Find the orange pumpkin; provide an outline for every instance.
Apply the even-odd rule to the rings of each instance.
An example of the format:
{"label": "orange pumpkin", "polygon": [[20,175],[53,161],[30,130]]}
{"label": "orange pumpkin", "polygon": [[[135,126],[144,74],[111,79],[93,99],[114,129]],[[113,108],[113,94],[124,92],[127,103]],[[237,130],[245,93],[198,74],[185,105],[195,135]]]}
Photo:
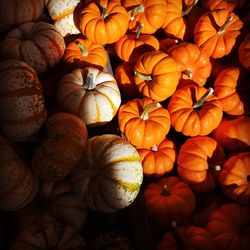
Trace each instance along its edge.
{"label": "orange pumpkin", "polygon": [[188,184],[182,181],[178,178],[173,176],[160,178],[155,182],[150,183],[144,188],[143,194],[146,210],[149,217],[154,222],[161,227],[170,226],[174,219],[178,224],[182,224],[186,222],[191,214],[195,207],[196,202],[195,197]]}
{"label": "orange pumpkin", "polygon": [[168,105],[168,110],[170,114],[171,123],[175,130],[187,136],[207,135],[211,133],[215,128],[217,128],[222,119],[223,113],[222,109],[222,105],[218,98],[212,94],[213,90],[211,88],[209,89],[199,86],[189,86],[179,89],[171,96],[170,101]]}
{"label": "orange pumpkin", "polygon": [[172,171],[176,157],[176,155],[175,144],[170,140],[166,138],[161,142],[157,145],[155,145],[150,148],[140,147],[136,147],[141,159],[143,170],[144,175],[149,176],[161,176]]}
{"label": "orange pumpkin", "polygon": [[225,163],[223,168],[220,174],[220,183],[224,192],[226,196],[240,204],[245,205],[250,205],[250,185],[249,181],[250,171],[250,152],[241,152],[234,155],[228,158],[228,159]]}
{"label": "orange pumpkin", "polygon": [[207,80],[207,79],[210,75],[212,67],[210,61],[210,60],[205,51],[194,44],[186,42],[183,42],[179,44],[171,47],[168,51],[168,55],[172,58],[174,59],[177,64],[177,68],[182,74],[182,78],[185,79],[190,79],[196,83],[200,86],[206,85],[205,84]]}
{"label": "orange pumpkin", "polygon": [[249,206],[241,206],[237,204],[233,203],[229,203],[221,206],[219,208],[212,212],[208,219],[208,222],[206,226],[206,229],[215,241],[216,249],[227,250],[236,250],[234,249],[248,250],[250,243],[250,236],[249,238],[250,230],[249,224],[250,216],[250,210]]}
{"label": "orange pumpkin", "polygon": [[220,58],[225,56],[229,54],[232,50],[234,45],[235,45],[236,39],[240,34],[240,30],[243,26],[243,23],[236,14],[226,9],[218,9],[207,12],[201,16],[195,26],[194,33],[194,42],[200,47],[205,50],[209,57],[214,58]]}
{"label": "orange pumpkin", "polygon": [[247,74],[244,71],[241,67],[227,67],[220,72],[216,79],[214,83],[214,95],[220,100],[222,104],[222,108],[224,112],[230,115],[241,115],[247,113],[248,109],[247,104],[248,106],[248,101],[246,96],[250,89],[246,83],[248,78]]}
{"label": "orange pumpkin", "polygon": [[166,53],[159,51],[154,51],[150,52],[145,52],[138,60],[134,67],[134,71],[135,75],[134,77],[135,83],[142,94],[143,95],[152,99],[156,101],[162,101],[166,99],[172,95],[175,91],[177,87],[180,77],[180,72],[178,72],[177,65],[173,59],[169,57]]}
{"label": "orange pumpkin", "polygon": [[87,142],[88,132],[85,123],[77,116],[72,114],[66,113],[55,113],[49,117],[46,123],[46,136],[45,138],[35,151],[32,157],[32,165],[33,169],[38,176],[43,179],[51,181],[54,181],[62,179],[68,175],[76,166],[79,161],[84,150]]}
{"label": "orange pumpkin", "polygon": [[74,69],[78,68],[91,67],[96,67],[100,69],[103,69],[107,63],[108,59],[108,55],[106,51],[102,45],[98,44],[87,39],[78,38],[68,44],[65,50],[64,57],[63,55],[63,60]]}
{"label": "orange pumpkin", "polygon": [[[196,136],[198,137],[189,138],[184,142],[179,151],[177,159],[177,171],[179,176],[185,181],[191,184],[199,184],[204,182],[212,172],[220,171],[224,162],[224,155],[223,151],[218,144],[213,138],[206,136]],[[217,180],[214,177],[211,181],[216,183]]]}
{"label": "orange pumpkin", "polygon": [[131,144],[137,147],[151,147],[160,143],[166,136],[170,129],[170,119],[168,110],[162,107],[161,104],[154,102],[149,98],[144,98],[142,99],[136,98],[124,104],[119,108],[118,115],[118,125],[120,130]]}
{"label": "orange pumpkin", "polygon": [[250,33],[246,34],[238,49],[238,53],[239,59],[240,64],[244,67],[249,71],[250,71]]}
{"label": "orange pumpkin", "polygon": [[110,1],[92,1],[87,4],[83,6],[82,10],[80,12],[80,16],[79,27],[83,35],[90,40],[103,45],[113,43],[119,40],[119,38],[125,34],[128,28],[129,16],[126,9],[118,1],[112,0]]}
{"label": "orange pumpkin", "polygon": [[0,51],[0,55],[2,59],[16,59],[21,60],[25,62],[29,65],[38,73],[42,73],[55,66],[62,58],[64,53],[65,47],[65,43],[63,38],[57,30],[52,24],[45,22],[27,22],[13,29],[7,34],[5,38],[1,44]]}
{"label": "orange pumpkin", "polygon": [[219,125],[212,133],[212,137],[226,150],[232,152],[242,151],[246,151],[250,149],[250,119],[249,117],[245,115],[240,115],[242,116],[234,117],[224,117]]}
{"label": "orange pumpkin", "polygon": [[132,32],[136,32],[141,23],[143,26],[141,32],[141,33],[146,34],[152,34],[154,33],[161,27],[164,20],[166,16],[167,7],[166,2],[166,0],[153,0],[155,1],[147,0],[139,0],[134,1],[129,0],[124,2],[124,4],[128,10],[129,14],[130,14],[129,27],[128,29],[132,31]]}
{"label": "orange pumpkin", "polygon": [[0,63],[0,128],[3,134],[10,139],[16,141],[24,141],[38,132],[46,121],[47,115],[41,83],[39,80],[37,75],[33,68],[21,61],[15,60],[7,60]]}
{"label": "orange pumpkin", "polygon": [[0,148],[1,152],[0,163],[0,209],[7,211],[13,211],[21,209],[33,200],[38,190],[38,180],[28,166],[26,166],[20,157],[14,149],[12,145],[8,140],[1,136],[0,137]]}
{"label": "orange pumpkin", "polygon": [[172,38],[166,37],[168,38],[164,38],[159,41],[160,46],[159,50],[167,54],[168,54],[168,51],[172,46],[180,44],[181,42],[180,40],[173,38]]}
{"label": "orange pumpkin", "polygon": [[155,36],[147,34],[141,34],[141,30],[143,26],[144,25],[140,25],[136,33],[137,34],[127,34],[121,37],[115,44],[115,51],[117,56],[124,61],[133,64],[135,64],[140,56],[144,53],[148,51],[159,50],[159,42]]}
{"label": "orange pumpkin", "polygon": [[231,11],[232,11],[243,1],[235,0],[203,0],[202,3],[203,8],[207,10],[224,9]]}

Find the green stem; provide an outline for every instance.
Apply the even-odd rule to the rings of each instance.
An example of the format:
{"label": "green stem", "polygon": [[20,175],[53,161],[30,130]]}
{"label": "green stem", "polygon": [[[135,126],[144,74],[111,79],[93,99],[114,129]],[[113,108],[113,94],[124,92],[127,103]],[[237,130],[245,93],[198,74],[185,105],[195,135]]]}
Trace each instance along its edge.
{"label": "green stem", "polygon": [[194,0],[192,4],[187,7],[183,12],[182,10],[182,16],[188,15],[196,4],[198,3],[198,0]]}
{"label": "green stem", "polygon": [[82,54],[82,56],[87,56],[88,54],[88,52],[86,48],[77,40],[75,42],[80,49]]}
{"label": "green stem", "polygon": [[162,192],[161,190],[161,195],[166,196],[170,195],[170,193],[168,189],[167,190],[167,186],[166,183],[163,187]]}
{"label": "green stem", "polygon": [[228,26],[229,26],[233,19],[233,16],[232,15],[230,16],[229,17],[223,25],[218,29],[217,33],[219,34],[223,34]]}
{"label": "green stem", "polygon": [[144,12],[144,7],[141,3],[141,5],[136,6],[131,12],[130,20],[134,20],[135,16],[137,12],[140,13]]}
{"label": "green stem", "polygon": [[209,96],[213,94],[214,91],[213,88],[209,88],[206,92],[193,106],[194,109],[197,108],[201,107],[208,98]]}
{"label": "green stem", "polygon": [[137,40],[138,40],[141,34],[141,31],[144,25],[145,24],[141,23],[140,24],[136,33],[135,38]]}
{"label": "green stem", "polygon": [[134,71],[134,74],[143,80],[147,81],[151,81],[152,79],[151,75],[144,75],[137,71]]}
{"label": "green stem", "polygon": [[107,12],[107,7],[105,6],[103,6],[101,16],[104,20],[108,15]]}
{"label": "green stem", "polygon": [[148,104],[147,104],[142,113],[140,117],[142,120],[147,120],[149,118],[148,113],[151,108],[156,107],[160,107],[161,105],[157,102],[152,102]]}

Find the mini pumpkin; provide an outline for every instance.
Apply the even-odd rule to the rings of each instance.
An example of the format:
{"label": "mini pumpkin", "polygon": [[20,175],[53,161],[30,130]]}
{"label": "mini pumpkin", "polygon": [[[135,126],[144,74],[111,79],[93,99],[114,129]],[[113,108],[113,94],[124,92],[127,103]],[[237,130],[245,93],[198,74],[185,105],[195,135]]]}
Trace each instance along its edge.
{"label": "mini pumpkin", "polygon": [[206,10],[224,9],[226,9],[230,11],[233,11],[242,1],[237,0],[233,0],[227,1],[229,0],[203,0],[202,3],[203,8]]}
{"label": "mini pumpkin", "polygon": [[161,104],[153,101],[149,98],[146,97],[141,99],[137,98],[130,101],[124,104],[119,108],[118,115],[118,125],[120,130],[125,136],[128,141],[133,145],[137,147],[151,147],[160,143],[165,137],[168,133],[170,129],[170,118],[168,110],[162,107]]}

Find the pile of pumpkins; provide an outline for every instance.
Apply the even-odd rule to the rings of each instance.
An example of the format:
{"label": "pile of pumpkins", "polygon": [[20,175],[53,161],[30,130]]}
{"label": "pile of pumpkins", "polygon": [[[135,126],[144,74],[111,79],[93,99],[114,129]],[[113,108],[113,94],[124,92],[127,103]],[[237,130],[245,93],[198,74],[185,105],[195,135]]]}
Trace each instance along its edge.
{"label": "pile of pumpkins", "polygon": [[[250,84],[250,6],[248,1],[207,0],[38,0],[0,0],[0,150],[0,248],[13,250],[32,249],[156,249],[248,250],[250,245]],[[121,217],[135,204],[144,208],[146,225],[141,225],[140,230],[149,228],[151,243],[138,242],[135,230],[126,225],[121,232],[105,232],[101,235],[91,236],[93,232],[101,233],[101,226],[95,218],[118,219],[117,228],[122,227]],[[137,219],[138,214],[132,218],[135,224]]]}

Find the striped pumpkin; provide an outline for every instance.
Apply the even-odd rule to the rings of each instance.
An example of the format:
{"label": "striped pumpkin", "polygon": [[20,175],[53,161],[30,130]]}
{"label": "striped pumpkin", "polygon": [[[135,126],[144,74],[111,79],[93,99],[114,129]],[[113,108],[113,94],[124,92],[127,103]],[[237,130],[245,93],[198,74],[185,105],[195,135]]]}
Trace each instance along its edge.
{"label": "striped pumpkin", "polygon": [[80,1],[81,0],[45,0],[45,5],[51,18],[54,20],[54,24],[55,26],[62,36],[66,36],[72,34],[77,34],[81,32],[76,28],[76,27],[74,19],[74,12],[75,8]]}
{"label": "striped pumpkin", "polygon": [[96,210],[102,212],[115,212],[131,204],[138,195],[143,178],[143,173],[139,155],[135,148],[125,140],[116,135],[110,134],[104,134],[91,137],[88,141],[87,146],[80,162],[71,174],[70,179],[75,193],[83,200],[90,209]]}
{"label": "striped pumpkin", "polygon": [[10,31],[6,36],[1,45],[0,51],[0,55],[2,59],[16,59],[21,60],[25,62],[35,69],[36,73],[41,73],[46,71],[56,65],[60,61],[64,54],[65,48],[65,43],[63,38],[56,29],[54,25],[44,22],[28,22],[18,26]]}
{"label": "striped pumpkin", "polygon": [[4,138],[5,137],[0,136],[0,149],[1,153],[0,160],[0,209],[7,211],[14,211],[22,208],[30,202],[35,196],[38,190],[38,182],[35,176],[27,166],[23,162],[11,145],[9,141]]}
{"label": "striped pumpkin", "polygon": [[41,178],[45,180],[54,181],[62,179],[68,175],[75,167],[79,161],[82,154],[85,148],[87,141],[88,132],[85,124],[80,118],[72,114],[64,113],[55,113],[48,118],[46,125],[46,136],[43,142],[38,147],[35,151],[32,160],[32,167],[37,175]]}
{"label": "striped pumpkin", "polygon": [[41,84],[35,71],[28,65],[22,61],[14,60],[8,60],[0,62],[0,129],[2,133],[10,139],[16,141],[24,141],[39,131],[43,125],[47,117],[47,112],[45,107]]}
{"label": "striped pumpkin", "polygon": [[77,69],[66,75],[62,78],[58,85],[57,94],[57,100],[58,104],[64,112],[72,113],[77,115],[84,121],[86,125],[99,125],[104,124],[112,120],[116,113],[120,105],[121,101],[121,97],[120,92],[115,79],[112,75],[96,68],[92,67],[87,67],[83,69]]}
{"label": "striped pumpkin", "polygon": [[31,0],[10,0],[6,1],[2,0],[0,2],[0,32],[8,30],[11,26],[15,26],[25,22],[34,21],[39,19],[42,15],[44,7],[44,0],[35,0],[37,1]]}

